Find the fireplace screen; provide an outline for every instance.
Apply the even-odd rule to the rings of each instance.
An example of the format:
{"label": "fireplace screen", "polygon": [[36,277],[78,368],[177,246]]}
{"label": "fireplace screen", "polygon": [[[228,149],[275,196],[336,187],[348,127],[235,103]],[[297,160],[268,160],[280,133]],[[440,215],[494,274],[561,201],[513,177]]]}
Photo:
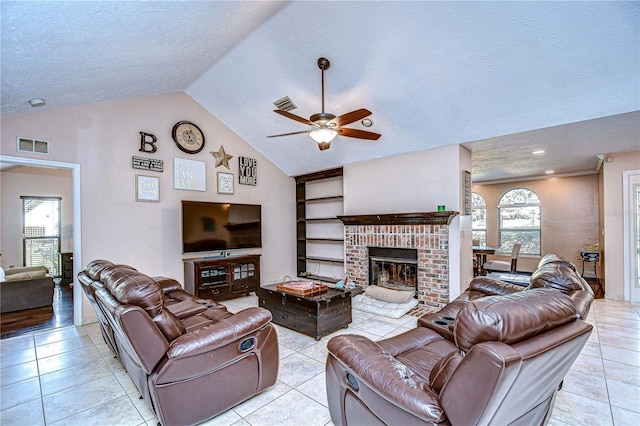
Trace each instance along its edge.
{"label": "fireplace screen", "polygon": [[415,260],[370,256],[370,284],[405,291],[416,290],[417,280],[417,261]]}

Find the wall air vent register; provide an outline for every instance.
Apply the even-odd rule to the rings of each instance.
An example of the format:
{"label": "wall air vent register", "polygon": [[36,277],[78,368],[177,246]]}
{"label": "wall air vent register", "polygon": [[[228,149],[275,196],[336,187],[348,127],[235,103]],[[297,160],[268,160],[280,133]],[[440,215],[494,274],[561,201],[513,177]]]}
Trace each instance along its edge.
{"label": "wall air vent register", "polygon": [[36,153],[39,154],[49,155],[49,141],[40,140],[31,138],[17,137],[17,151],[20,152]]}

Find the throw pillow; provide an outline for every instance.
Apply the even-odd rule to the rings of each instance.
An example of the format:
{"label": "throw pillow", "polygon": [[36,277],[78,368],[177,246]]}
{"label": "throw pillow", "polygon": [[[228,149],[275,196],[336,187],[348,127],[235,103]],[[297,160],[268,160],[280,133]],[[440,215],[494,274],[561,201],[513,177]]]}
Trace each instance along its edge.
{"label": "throw pillow", "polygon": [[40,270],[38,271],[34,271],[22,272],[10,275],[5,275],[5,281],[17,281],[36,278],[42,278],[46,277],[46,270]]}

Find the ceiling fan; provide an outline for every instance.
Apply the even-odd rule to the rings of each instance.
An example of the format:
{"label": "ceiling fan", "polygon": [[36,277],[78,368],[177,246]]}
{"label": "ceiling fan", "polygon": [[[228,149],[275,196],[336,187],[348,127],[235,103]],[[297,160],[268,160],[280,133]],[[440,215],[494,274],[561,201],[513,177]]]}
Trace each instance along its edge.
{"label": "ceiling fan", "polygon": [[343,127],[344,126],[365,118],[372,114],[368,109],[358,109],[336,117],[334,114],[324,112],[324,71],[330,68],[330,63],[328,59],[322,57],[318,59],[318,66],[322,72],[322,112],[313,115],[308,119],[302,117],[283,110],[274,110],[274,112],[304,124],[312,126],[310,130],[267,136],[269,138],[293,135],[297,134],[308,133],[314,141],[316,141],[320,150],[325,150],[330,148],[331,141],[338,135],[355,138],[373,140],[377,140],[381,135],[377,133],[362,130]]}

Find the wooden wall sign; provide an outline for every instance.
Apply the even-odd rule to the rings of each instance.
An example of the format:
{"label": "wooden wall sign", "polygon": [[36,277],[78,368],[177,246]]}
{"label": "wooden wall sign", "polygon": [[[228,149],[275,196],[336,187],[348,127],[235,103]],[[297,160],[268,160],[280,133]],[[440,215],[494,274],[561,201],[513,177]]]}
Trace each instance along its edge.
{"label": "wooden wall sign", "polygon": [[244,157],[239,157],[239,182],[240,184],[257,186],[257,162],[255,159]]}
{"label": "wooden wall sign", "polygon": [[205,162],[178,158],[174,158],[174,189],[201,191],[206,191],[205,168]]}
{"label": "wooden wall sign", "polygon": [[132,168],[137,169],[154,171],[159,172],[163,172],[163,160],[160,160],[135,156],[132,156]]}
{"label": "wooden wall sign", "polygon": [[157,138],[155,135],[140,131],[140,145],[139,152],[154,153],[158,150],[156,144],[157,142]]}

